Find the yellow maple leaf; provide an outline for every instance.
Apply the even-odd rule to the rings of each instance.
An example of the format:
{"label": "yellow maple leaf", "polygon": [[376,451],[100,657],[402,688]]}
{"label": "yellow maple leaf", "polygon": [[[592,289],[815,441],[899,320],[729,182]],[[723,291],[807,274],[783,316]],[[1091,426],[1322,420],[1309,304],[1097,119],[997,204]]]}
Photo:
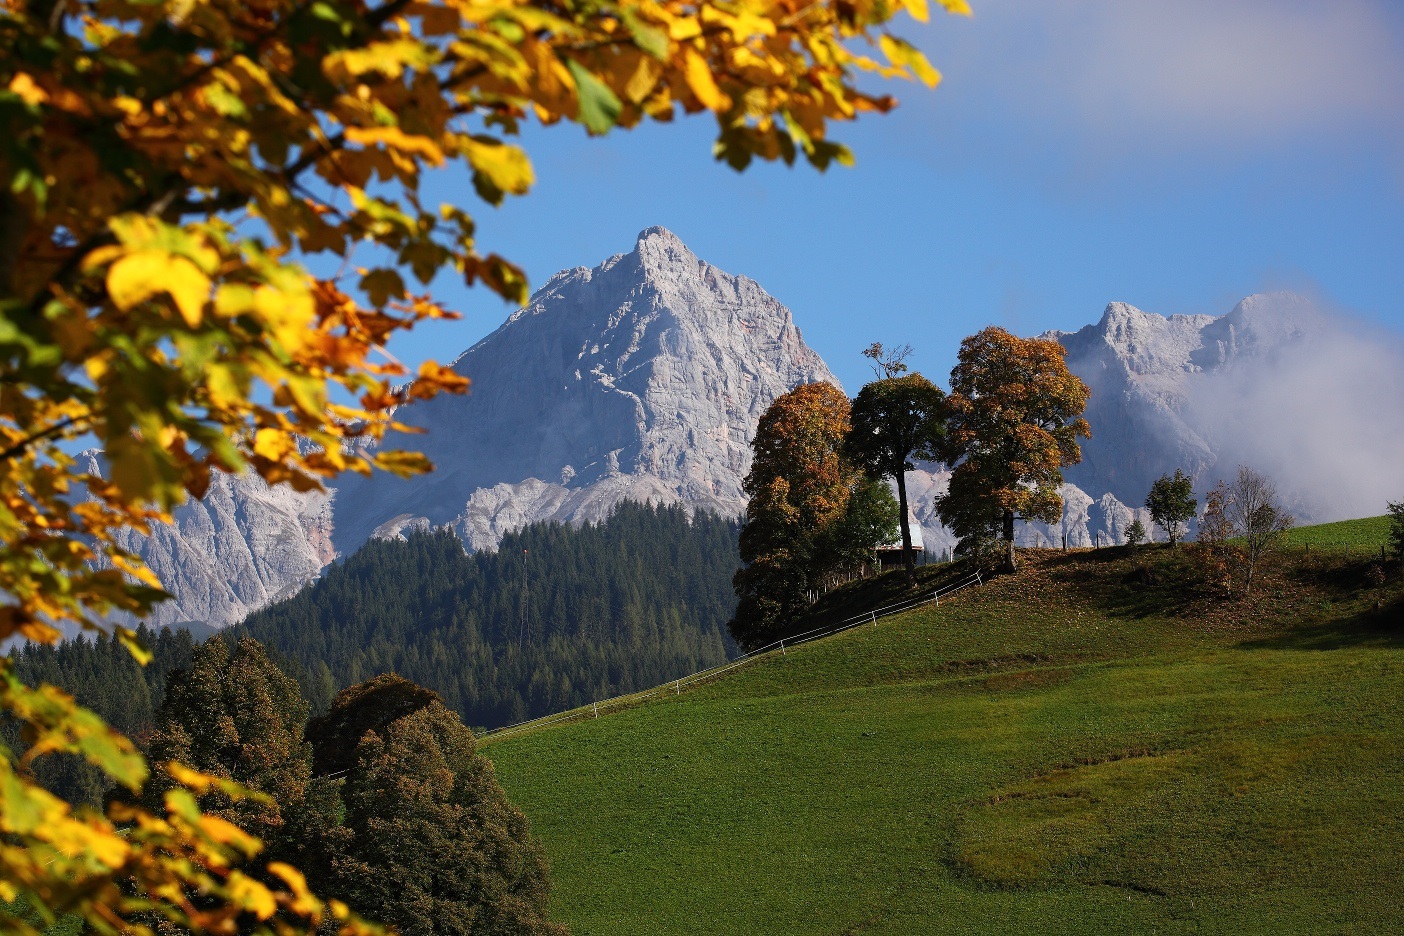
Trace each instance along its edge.
{"label": "yellow maple leaf", "polygon": [[443,151],[431,138],[407,134],[398,127],[348,127],[345,134],[348,141],[364,145],[383,145],[388,148],[421,156],[428,164],[436,166],[442,164],[444,157]]}
{"label": "yellow maple leaf", "polygon": [[33,106],[46,103],[49,99],[48,93],[38,86],[30,75],[21,71],[14,76],[7,88],[27,104]]}
{"label": "yellow maple leaf", "polygon": [[272,893],[266,886],[236,870],[231,872],[226,886],[227,892],[232,902],[238,904],[261,920],[266,920],[276,912],[277,906]]}
{"label": "yellow maple leaf", "polygon": [[530,161],[520,148],[485,138],[468,138],[463,145],[463,150],[473,168],[484,175],[501,191],[516,194],[525,194],[534,182],[534,174]]}
{"label": "yellow maple leaf", "polygon": [[202,322],[204,305],[209,296],[211,281],[188,259],[157,250],[138,250],[119,259],[110,269],[107,276],[108,294],[117,307],[125,311],[163,292],[170,296],[182,317],[190,327],[197,327]]}
{"label": "yellow maple leaf", "polygon": [[269,862],[265,870],[282,880],[288,889],[291,907],[294,912],[313,918],[319,917],[322,909],[321,903],[311,892],[306,882],[305,876],[297,869],[283,862]]}
{"label": "yellow maple leaf", "polygon": [[287,434],[271,428],[261,428],[255,433],[253,447],[256,454],[274,461],[280,461],[294,450],[294,446]]}
{"label": "yellow maple leaf", "polygon": [[714,111],[721,111],[730,107],[730,100],[719,88],[705,59],[693,48],[687,47],[684,52],[684,77],[688,86],[704,106]]}

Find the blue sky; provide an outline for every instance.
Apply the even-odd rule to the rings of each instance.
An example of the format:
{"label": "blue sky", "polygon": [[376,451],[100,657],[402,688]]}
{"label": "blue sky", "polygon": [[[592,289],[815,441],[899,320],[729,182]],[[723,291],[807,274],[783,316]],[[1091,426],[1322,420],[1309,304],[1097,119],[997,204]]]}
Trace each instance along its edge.
{"label": "blue sky", "polygon": [[[480,245],[524,264],[534,288],[559,268],[596,264],[631,247],[638,230],[660,223],[721,269],[750,276],[791,308],[805,336],[853,393],[870,374],[858,352],[872,341],[913,345],[913,366],[944,384],[961,338],[993,322],[1025,335],[1094,323],[1109,300],[1160,313],[1225,313],[1245,294],[1283,288],[1306,292],[1336,308],[1404,336],[1404,4],[1393,0],[1163,0],[972,0],[974,19],[942,17],[898,30],[926,50],[946,78],[934,92],[910,83],[888,83],[903,103],[896,111],[833,129],[857,153],[857,167],[823,173],[759,164],[740,175],[710,158],[713,125],[703,116],[592,140],[570,125],[528,131],[523,140],[539,176],[535,190],[497,210],[477,202],[465,177],[445,174],[433,180],[432,197],[464,203],[478,217]],[[465,320],[426,328],[391,348],[407,363],[452,356],[498,326],[511,310],[481,290],[467,290],[445,278],[434,289]]]}

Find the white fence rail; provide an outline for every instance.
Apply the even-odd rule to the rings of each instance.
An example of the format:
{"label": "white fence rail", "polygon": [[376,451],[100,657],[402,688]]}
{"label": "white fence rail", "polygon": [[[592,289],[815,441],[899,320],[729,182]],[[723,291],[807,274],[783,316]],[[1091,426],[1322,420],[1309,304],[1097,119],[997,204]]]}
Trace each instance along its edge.
{"label": "white fence rail", "polygon": [[878,607],[840,622],[784,638],[753,650],[725,663],[680,678],[654,688],[595,702],[588,706],[485,731],[480,738],[497,738],[572,720],[598,718],[602,710],[621,707],[668,694],[680,694],[683,689],[703,683],[761,657],[777,653],[785,655],[789,648],[867,625],[875,627],[878,620],[928,604],[939,606],[940,599],[970,586],[983,584],[982,572],[977,570],[962,579],[936,590]]}

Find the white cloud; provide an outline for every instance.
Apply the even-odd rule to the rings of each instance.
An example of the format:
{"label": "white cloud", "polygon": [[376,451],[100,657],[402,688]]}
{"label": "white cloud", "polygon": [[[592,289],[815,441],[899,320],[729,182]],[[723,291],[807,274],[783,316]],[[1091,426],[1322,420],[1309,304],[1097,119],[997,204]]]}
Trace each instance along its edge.
{"label": "white cloud", "polygon": [[[1200,481],[1204,490],[1220,479],[1231,482],[1237,464],[1251,465],[1272,478],[1293,510],[1315,522],[1382,514],[1387,501],[1398,501],[1404,494],[1404,371],[1404,340],[1345,313],[1318,308],[1319,319],[1299,341],[1284,340],[1283,334],[1260,333],[1275,346],[1270,354],[1249,358],[1191,384],[1186,418],[1213,446],[1219,461]],[[1280,327],[1287,331],[1300,327],[1301,319],[1284,319]],[[1257,329],[1272,328],[1275,323],[1258,320]]]}
{"label": "white cloud", "polygon": [[[1257,147],[1280,143],[1319,142],[1333,134],[1384,134],[1395,140],[1404,135],[1404,4],[1388,0],[1046,0],[978,0],[971,22],[936,19],[919,37],[950,82],[935,94],[936,108],[969,120],[1012,115],[1024,124],[1122,150]],[[922,96],[907,93],[909,103]]]}

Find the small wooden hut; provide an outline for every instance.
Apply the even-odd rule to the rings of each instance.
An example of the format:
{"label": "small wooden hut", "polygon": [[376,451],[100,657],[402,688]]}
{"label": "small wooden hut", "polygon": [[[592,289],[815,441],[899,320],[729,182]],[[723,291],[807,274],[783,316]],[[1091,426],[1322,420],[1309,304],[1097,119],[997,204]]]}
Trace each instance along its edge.
{"label": "small wooden hut", "polygon": [[[884,571],[904,567],[905,563],[900,532],[894,542],[880,546],[876,550],[880,570]],[[911,553],[914,564],[921,564],[924,557],[924,543],[921,527],[916,518],[909,513],[908,517],[912,542]]]}

